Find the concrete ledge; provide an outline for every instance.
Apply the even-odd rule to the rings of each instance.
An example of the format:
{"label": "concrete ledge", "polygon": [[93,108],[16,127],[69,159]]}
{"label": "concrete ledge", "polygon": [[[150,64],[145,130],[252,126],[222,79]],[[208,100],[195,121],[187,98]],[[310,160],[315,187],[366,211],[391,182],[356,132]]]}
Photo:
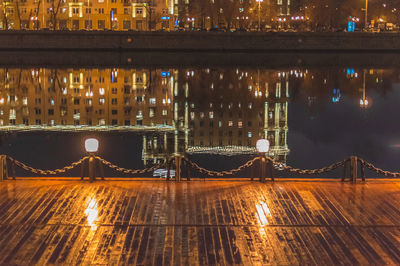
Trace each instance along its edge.
{"label": "concrete ledge", "polygon": [[241,52],[296,51],[308,52],[313,51],[368,52],[387,51],[400,52],[400,35],[396,33],[308,33],[287,32],[271,33],[245,32],[232,33],[216,32],[142,32],[128,31],[124,32],[102,31],[1,31],[0,36],[0,50],[57,50],[112,51],[118,50],[135,51],[149,51],[194,52],[204,51],[213,52]]}
{"label": "concrete ledge", "polygon": [[247,67],[270,68],[307,67],[329,68],[332,67],[356,67],[379,68],[387,68],[400,67],[400,53],[386,52],[364,53],[353,53],[319,52],[311,53],[299,52],[295,53],[291,52],[259,53],[224,53],[200,52],[196,53],[172,52],[131,52],[127,51],[115,52],[104,51],[100,52],[64,51],[0,51],[0,66],[5,67],[20,67],[25,68],[29,67],[62,68],[70,67],[85,68],[96,68],[115,67],[132,68],[145,67],[168,68],[203,67]]}

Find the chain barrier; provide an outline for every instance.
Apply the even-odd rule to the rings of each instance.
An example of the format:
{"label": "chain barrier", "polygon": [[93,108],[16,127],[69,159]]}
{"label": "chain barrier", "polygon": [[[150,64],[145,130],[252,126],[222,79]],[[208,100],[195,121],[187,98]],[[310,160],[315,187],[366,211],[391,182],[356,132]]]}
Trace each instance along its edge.
{"label": "chain barrier", "polygon": [[110,168],[122,173],[126,174],[130,174],[134,175],[137,174],[141,174],[156,170],[157,169],[166,166],[170,160],[168,160],[168,162],[166,162],[159,164],[153,166],[149,168],[139,169],[128,169],[121,167],[118,166],[100,157],[96,156],[95,155],[95,159],[97,159],[102,163]]}
{"label": "chain barrier", "polygon": [[[326,173],[341,167],[346,166],[344,165],[351,160],[349,158],[322,168],[314,169],[301,169],[292,167],[275,161],[272,158],[268,157],[266,158],[273,165],[276,170],[281,171],[286,171],[292,173],[311,175]],[[57,175],[73,169],[84,162],[84,161],[89,159],[89,156],[85,156],[78,161],[74,162],[69,165],[59,169],[49,170],[38,169],[27,165],[11,157],[7,156],[8,159],[16,165],[27,171],[37,174],[46,175]],[[216,176],[221,177],[225,175],[233,175],[241,171],[246,168],[253,166],[256,161],[260,159],[260,157],[256,157],[235,169],[220,171],[209,170],[200,166],[187,158],[182,159],[191,167],[197,170],[201,173],[211,176]],[[118,166],[98,156],[93,157],[110,168],[122,173],[135,175],[136,174],[141,174],[153,171],[160,168],[170,165],[175,158],[173,157],[169,158],[166,162],[158,164],[148,168],[140,169],[129,169]],[[386,177],[400,178],[400,172],[392,172],[383,170],[360,158],[356,158],[362,167],[366,167],[371,170]]]}
{"label": "chain barrier", "polygon": [[309,175],[319,174],[329,172],[345,165],[345,163],[349,161],[351,159],[346,159],[342,161],[338,162],[322,168],[314,169],[302,169],[291,167],[275,161],[271,158],[267,156],[267,160],[269,160],[274,166],[274,168],[280,171],[287,171],[291,173],[296,173],[304,175],[304,174]]}
{"label": "chain barrier", "polygon": [[6,156],[8,159],[16,165],[29,172],[36,173],[34,174],[49,175],[55,175],[59,174],[64,173],[67,171],[71,170],[82,163],[90,157],[88,156],[84,157],[78,161],[74,162],[71,164],[60,169],[49,170],[45,170],[34,168],[23,163],[11,157]]}
{"label": "chain barrier", "polygon": [[360,158],[358,158],[358,162],[359,161],[361,165],[366,167],[372,171],[376,172],[377,173],[385,176],[386,177],[393,177],[395,178],[400,177],[400,173],[398,172],[394,172],[386,171],[380,168],[376,167],[372,164]]}
{"label": "chain barrier", "polygon": [[220,172],[206,169],[193,162],[186,158],[183,159],[189,164],[189,165],[197,170],[201,173],[206,174],[210,176],[218,176],[220,177],[226,175],[233,175],[246,168],[252,166],[255,162],[255,161],[259,160],[259,157],[257,157],[253,159],[238,167],[238,168],[227,171],[222,171]]}

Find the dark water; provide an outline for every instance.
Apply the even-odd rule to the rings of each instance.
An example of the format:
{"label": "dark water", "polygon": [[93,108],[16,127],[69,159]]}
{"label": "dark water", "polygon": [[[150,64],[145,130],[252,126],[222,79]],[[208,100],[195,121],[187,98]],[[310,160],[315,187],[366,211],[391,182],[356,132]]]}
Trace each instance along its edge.
{"label": "dark water", "polygon": [[[256,155],[254,149],[256,141],[261,138],[268,138],[271,144],[271,157],[283,163],[300,168],[318,168],[354,155],[359,156],[386,170],[399,170],[400,140],[399,112],[400,90],[399,86],[400,70],[394,67],[386,68],[306,67],[270,68],[266,67],[184,68],[176,67],[170,68],[4,68],[0,70],[1,106],[0,119],[1,139],[0,152],[6,154],[35,167],[49,169],[61,167],[85,155],[83,144],[86,137],[97,137],[100,142],[99,156],[126,168],[143,168],[165,160],[173,154],[186,155],[206,168],[222,170],[234,168]],[[120,175],[110,171],[110,175]]]}

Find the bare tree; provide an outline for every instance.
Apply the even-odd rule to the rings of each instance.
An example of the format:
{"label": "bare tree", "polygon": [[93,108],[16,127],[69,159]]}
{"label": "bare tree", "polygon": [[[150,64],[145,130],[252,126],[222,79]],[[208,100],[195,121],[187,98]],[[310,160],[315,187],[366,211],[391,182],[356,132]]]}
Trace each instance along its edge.
{"label": "bare tree", "polygon": [[56,30],[57,26],[57,16],[59,12],[61,3],[61,0],[51,0],[51,9],[50,13],[51,23],[52,24],[51,27],[53,30]]}

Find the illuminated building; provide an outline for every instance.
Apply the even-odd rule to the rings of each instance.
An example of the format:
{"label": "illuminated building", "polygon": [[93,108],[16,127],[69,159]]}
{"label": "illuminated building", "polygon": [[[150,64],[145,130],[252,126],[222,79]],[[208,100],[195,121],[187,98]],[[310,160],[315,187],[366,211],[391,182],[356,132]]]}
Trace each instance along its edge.
{"label": "illuminated building", "polygon": [[74,0],[25,0],[23,1],[3,1],[0,14],[0,29],[41,29],[100,30],[160,30],[158,29],[171,30],[174,28],[174,21],[175,21],[173,4],[172,0],[133,1],[127,0],[86,0],[82,1]]}

